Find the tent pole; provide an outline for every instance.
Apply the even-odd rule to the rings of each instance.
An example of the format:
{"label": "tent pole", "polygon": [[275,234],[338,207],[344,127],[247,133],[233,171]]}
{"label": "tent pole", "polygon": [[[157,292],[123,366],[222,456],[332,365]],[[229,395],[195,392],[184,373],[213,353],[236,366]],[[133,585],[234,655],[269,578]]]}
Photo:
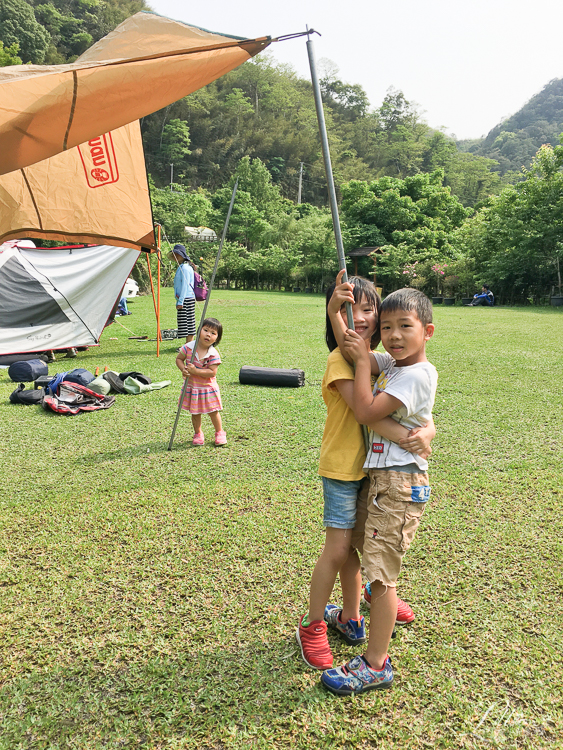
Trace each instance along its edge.
{"label": "tent pole", "polygon": [[[225,222],[220,243],[218,250],[212,275],[209,285],[207,298],[205,300],[204,305],[193,346],[190,361],[191,364],[194,359],[198,341],[202,325],[206,317],[206,312],[213,288],[216,274],[233,207],[238,185],[238,177],[235,182],[230,203]],[[175,435],[188,382],[188,378],[186,377],[183,384],[175,420],[172,432],[168,446],[168,451],[172,450]]]}
{"label": "tent pole", "polygon": [[160,267],[161,249],[161,224],[158,225],[157,262],[157,308],[156,312],[157,328],[157,358],[159,358],[161,337],[160,318],[160,279],[161,271]]}
{"label": "tent pole", "polygon": [[[320,87],[316,67],[313,44],[310,35],[314,33],[312,29],[308,34],[307,47],[314,96],[324,163],[327,182],[329,201],[332,216],[333,226],[340,270],[344,270],[342,280],[345,284],[348,280],[336,195],[325,120]],[[347,302],[346,306],[347,324],[349,329],[354,330],[353,312],[351,303]],[[367,428],[364,424],[362,428],[366,452],[369,448],[369,434]]]}
{"label": "tent pole", "polygon": [[[158,317],[156,300],[154,287],[152,273],[150,265],[150,253],[147,253],[147,260],[148,272],[151,286],[151,290],[153,299],[153,304],[155,312],[155,317],[157,317],[157,327],[158,325]],[[157,342],[160,335],[160,329],[158,326],[157,331]]]}
{"label": "tent pole", "polygon": [[[320,87],[317,74],[313,44],[310,34],[317,33],[310,30],[306,44],[311,72],[312,85],[314,96],[324,163],[327,182],[329,202],[332,216],[333,226],[340,270],[344,270],[343,280],[344,284],[348,279],[337,202],[329,148]],[[350,303],[346,303],[346,308],[348,328],[354,330],[352,307]]]}

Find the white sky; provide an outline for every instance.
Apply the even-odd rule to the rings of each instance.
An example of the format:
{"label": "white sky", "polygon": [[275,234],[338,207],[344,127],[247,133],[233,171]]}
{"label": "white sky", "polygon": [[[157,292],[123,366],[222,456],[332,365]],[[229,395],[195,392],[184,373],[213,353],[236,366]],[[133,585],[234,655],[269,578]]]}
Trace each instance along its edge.
{"label": "white sky", "polygon": [[[408,100],[416,102],[429,125],[461,138],[476,138],[484,135],[502,119],[514,113],[552,79],[563,77],[563,46],[560,38],[563,25],[563,3],[552,0],[369,0],[212,0],[194,3],[183,0],[147,0],[155,12],[214,31],[249,37],[268,35],[274,37],[305,30],[307,25],[323,35],[313,37],[316,61],[327,57],[339,67],[342,81],[362,84],[373,108],[378,107],[390,86],[402,91]],[[310,78],[305,38],[270,45],[269,49],[278,61],[291,64],[301,76]]]}

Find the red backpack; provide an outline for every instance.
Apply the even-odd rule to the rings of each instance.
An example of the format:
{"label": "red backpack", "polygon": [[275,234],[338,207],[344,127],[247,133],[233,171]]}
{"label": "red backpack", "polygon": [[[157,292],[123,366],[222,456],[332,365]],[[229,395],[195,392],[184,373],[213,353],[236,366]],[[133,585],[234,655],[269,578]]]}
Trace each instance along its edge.
{"label": "red backpack", "polygon": [[105,396],[96,393],[85,386],[75,383],[63,381],[58,387],[55,394],[45,395],[42,402],[42,406],[46,411],[50,410],[59,414],[75,415],[83,411],[91,411],[110,408],[115,402],[115,396]]}

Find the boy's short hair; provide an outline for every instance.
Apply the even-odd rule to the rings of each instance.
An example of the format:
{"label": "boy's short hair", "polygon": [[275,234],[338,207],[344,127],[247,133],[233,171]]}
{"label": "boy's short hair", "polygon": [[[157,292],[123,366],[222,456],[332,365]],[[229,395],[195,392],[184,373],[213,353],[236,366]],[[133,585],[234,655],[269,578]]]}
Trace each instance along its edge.
{"label": "boy's short hair", "polygon": [[[352,276],[348,278],[348,282],[353,285],[354,302],[357,304],[364,296],[374,306],[378,321],[381,300],[373,282],[363,277],[357,276]],[[331,322],[327,311],[326,314],[326,326],[325,339],[327,346],[331,352],[336,349],[338,345],[333,331]],[[380,341],[379,325],[378,323],[370,342],[371,348],[374,349],[379,345]],[[327,310],[330,300],[334,292],[336,285],[334,281],[328,288],[326,292],[326,306]]]}
{"label": "boy's short hair", "polygon": [[210,317],[207,317],[203,322],[200,328],[207,327],[217,331],[218,335],[214,345],[218,345],[220,342],[222,337],[223,329],[222,325],[218,319]]}
{"label": "boy's short hair", "polygon": [[385,312],[394,312],[398,310],[403,310],[409,312],[415,312],[421,323],[425,326],[432,323],[432,305],[430,300],[424,293],[419,290],[411,288],[403,288],[389,294],[383,301],[380,310],[380,317]]}

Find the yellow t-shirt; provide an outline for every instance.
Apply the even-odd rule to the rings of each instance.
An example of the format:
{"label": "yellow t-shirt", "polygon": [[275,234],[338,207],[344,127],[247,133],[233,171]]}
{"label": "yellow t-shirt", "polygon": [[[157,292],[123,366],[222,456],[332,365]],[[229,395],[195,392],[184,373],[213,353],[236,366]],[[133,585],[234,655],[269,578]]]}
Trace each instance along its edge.
{"label": "yellow t-shirt", "polygon": [[351,481],[363,479],[365,475],[363,468],[366,452],[362,429],[355,419],[353,412],[342,397],[333,383],[338,380],[354,380],[353,368],[344,358],[337,347],[330,353],[322,383],[322,396],[327,408],[327,415],[323,435],[320,454],[319,475],[329,478],[345,481]]}

